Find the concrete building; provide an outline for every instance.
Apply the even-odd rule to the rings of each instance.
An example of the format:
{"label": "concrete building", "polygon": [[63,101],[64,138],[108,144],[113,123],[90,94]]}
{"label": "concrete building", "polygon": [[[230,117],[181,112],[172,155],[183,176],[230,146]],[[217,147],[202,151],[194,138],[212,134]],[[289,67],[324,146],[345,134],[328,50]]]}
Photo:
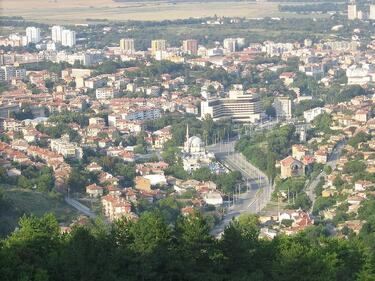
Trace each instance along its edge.
{"label": "concrete building", "polygon": [[26,33],[27,43],[37,43],[41,41],[41,32],[40,28],[34,27],[27,27],[26,29]]}
{"label": "concrete building", "polygon": [[227,119],[231,119],[235,122],[251,122],[253,123],[261,119],[261,106],[260,99],[258,95],[249,94],[245,94],[241,91],[234,91],[230,93],[229,98],[217,98],[201,102],[201,118],[207,117],[207,115],[211,116],[214,120]]}
{"label": "concrete building", "polygon": [[309,123],[313,121],[319,115],[324,113],[324,109],[322,107],[319,107],[315,108],[308,110],[304,112],[304,117],[307,123]]}
{"label": "concrete building", "polygon": [[109,87],[102,87],[104,88],[100,88],[96,89],[96,98],[99,99],[113,99],[117,93],[117,90],[115,88]]}
{"label": "concrete building", "polygon": [[51,150],[60,154],[67,158],[73,158],[82,159],[83,153],[82,148],[80,147],[75,143],[73,143],[69,141],[69,137],[68,135],[64,135],[59,139],[51,139]]}
{"label": "concrete building", "polygon": [[22,68],[15,67],[13,66],[8,65],[4,66],[1,66],[0,69],[0,81],[11,81],[12,79],[21,80],[26,78],[26,69]]}
{"label": "concrete building", "polygon": [[120,40],[120,49],[126,53],[131,54],[133,54],[135,52],[135,48],[134,39],[125,38]]}
{"label": "concrete building", "polygon": [[151,53],[154,57],[157,53],[158,52],[165,52],[166,50],[166,40],[160,39],[158,40],[152,40],[151,43]]}
{"label": "concrete building", "polygon": [[51,30],[52,36],[52,41],[56,43],[61,43],[62,39],[62,32],[64,31],[64,27],[62,26],[53,26]]}
{"label": "concrete building", "polygon": [[355,3],[352,3],[348,5],[348,20],[354,20],[358,19],[358,16],[357,7]]}
{"label": "concrete building", "polygon": [[288,97],[276,97],[273,105],[276,111],[276,114],[278,118],[289,119],[292,117],[292,102],[290,98]]}
{"label": "concrete building", "polygon": [[369,19],[371,20],[375,20],[375,4],[371,4],[369,10]]}
{"label": "concrete building", "polygon": [[194,39],[190,39],[188,40],[184,40],[183,43],[183,51],[188,54],[193,55],[197,55],[198,51],[198,41]]}
{"label": "concrete building", "polygon": [[225,40],[224,38],[223,45],[224,49],[228,52],[231,53],[236,51],[237,41],[237,39],[233,38],[226,38]]}
{"label": "concrete building", "polygon": [[64,46],[71,47],[75,46],[76,42],[76,33],[75,31],[67,30],[63,30],[62,33],[61,44]]}

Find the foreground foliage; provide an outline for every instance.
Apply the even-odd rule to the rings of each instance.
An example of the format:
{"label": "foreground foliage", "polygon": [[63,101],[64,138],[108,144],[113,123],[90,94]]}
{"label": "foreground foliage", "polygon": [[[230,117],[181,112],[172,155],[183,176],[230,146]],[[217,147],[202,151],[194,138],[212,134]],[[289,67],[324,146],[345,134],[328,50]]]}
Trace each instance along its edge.
{"label": "foreground foliage", "polygon": [[68,234],[60,234],[58,223],[52,215],[46,215],[40,219],[33,217],[25,217],[20,220],[20,229],[0,243],[0,275],[2,280],[375,280],[373,257],[360,238],[340,239],[324,237],[314,228],[293,237],[280,236],[271,241],[258,239],[259,231],[258,219],[254,216],[246,215],[231,223],[219,240],[212,237],[204,220],[198,215],[179,218],[173,226],[166,224],[161,214],[156,211],[144,213],[138,222],[119,221],[111,226],[96,222],[84,227],[76,227]]}

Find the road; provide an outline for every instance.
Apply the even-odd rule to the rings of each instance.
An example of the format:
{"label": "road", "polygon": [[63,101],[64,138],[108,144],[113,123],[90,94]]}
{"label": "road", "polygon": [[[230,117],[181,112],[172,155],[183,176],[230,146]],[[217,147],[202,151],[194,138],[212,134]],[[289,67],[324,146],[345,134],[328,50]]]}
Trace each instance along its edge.
{"label": "road", "polygon": [[65,197],[65,202],[80,212],[91,218],[95,218],[96,216],[96,214],[91,211],[88,207],[82,204],[76,200],[71,198]]}
{"label": "road", "polygon": [[221,234],[233,218],[238,216],[243,213],[257,213],[267,205],[271,197],[272,190],[270,185],[269,185],[267,176],[262,172],[247,161],[243,155],[234,151],[234,147],[235,141],[233,140],[226,143],[220,143],[209,147],[208,150],[214,153],[217,159],[218,160],[231,170],[237,170],[241,173],[245,182],[245,186],[246,192],[234,194],[232,195],[234,203],[228,210],[220,224],[217,225],[211,232],[212,235],[217,236]]}
{"label": "road", "polygon": [[[335,146],[332,152],[329,156],[327,163],[327,165],[331,166],[333,171],[336,168],[338,160],[339,159],[342,152],[342,150],[346,143],[345,141],[342,141]],[[312,211],[316,197],[315,193],[315,189],[319,183],[321,178],[326,176],[326,174],[323,170],[314,180],[310,182],[309,186],[307,187],[306,192],[312,203],[311,211]]]}

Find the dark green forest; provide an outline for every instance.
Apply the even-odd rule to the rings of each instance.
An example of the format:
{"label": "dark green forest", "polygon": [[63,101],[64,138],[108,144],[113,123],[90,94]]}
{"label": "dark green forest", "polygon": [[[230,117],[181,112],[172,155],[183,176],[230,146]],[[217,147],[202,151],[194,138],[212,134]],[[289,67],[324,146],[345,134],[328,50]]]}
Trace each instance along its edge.
{"label": "dark green forest", "polygon": [[[60,234],[58,223],[52,215],[46,215],[42,218],[24,217],[20,220],[20,228],[0,243],[0,272],[1,280],[33,280],[37,281],[54,280],[154,280],[292,280],[341,280],[375,280],[374,269],[374,244],[359,236],[352,234],[340,239],[330,237],[318,226],[305,230],[296,236],[279,236],[272,240],[259,239],[259,223],[257,217],[250,215],[241,216],[227,227],[220,239],[216,239],[209,234],[209,229],[203,218],[198,214],[179,218],[173,226],[167,224],[159,211],[144,213],[137,222],[121,220],[110,225],[97,221],[85,226],[76,226],[68,234]],[[371,237],[373,231],[366,229],[368,233],[367,237]]]}

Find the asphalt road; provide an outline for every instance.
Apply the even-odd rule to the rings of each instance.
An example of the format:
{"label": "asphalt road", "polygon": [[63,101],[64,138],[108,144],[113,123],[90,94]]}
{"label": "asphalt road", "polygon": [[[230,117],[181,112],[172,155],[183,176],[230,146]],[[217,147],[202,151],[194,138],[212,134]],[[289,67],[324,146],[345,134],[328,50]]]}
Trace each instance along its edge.
{"label": "asphalt road", "polygon": [[76,209],[80,212],[86,215],[91,218],[95,218],[96,216],[96,214],[91,211],[88,207],[82,204],[76,200],[71,198],[65,197],[65,202],[71,206]]}
{"label": "asphalt road", "polygon": [[242,154],[234,152],[234,147],[235,141],[231,141],[226,143],[220,143],[209,147],[209,151],[215,153],[216,158],[227,167],[231,170],[240,171],[246,184],[242,189],[247,191],[246,192],[234,194],[234,205],[231,206],[221,222],[211,232],[212,235],[219,236],[232,219],[243,213],[257,213],[266,206],[270,199],[272,191],[265,174],[248,162]]}

